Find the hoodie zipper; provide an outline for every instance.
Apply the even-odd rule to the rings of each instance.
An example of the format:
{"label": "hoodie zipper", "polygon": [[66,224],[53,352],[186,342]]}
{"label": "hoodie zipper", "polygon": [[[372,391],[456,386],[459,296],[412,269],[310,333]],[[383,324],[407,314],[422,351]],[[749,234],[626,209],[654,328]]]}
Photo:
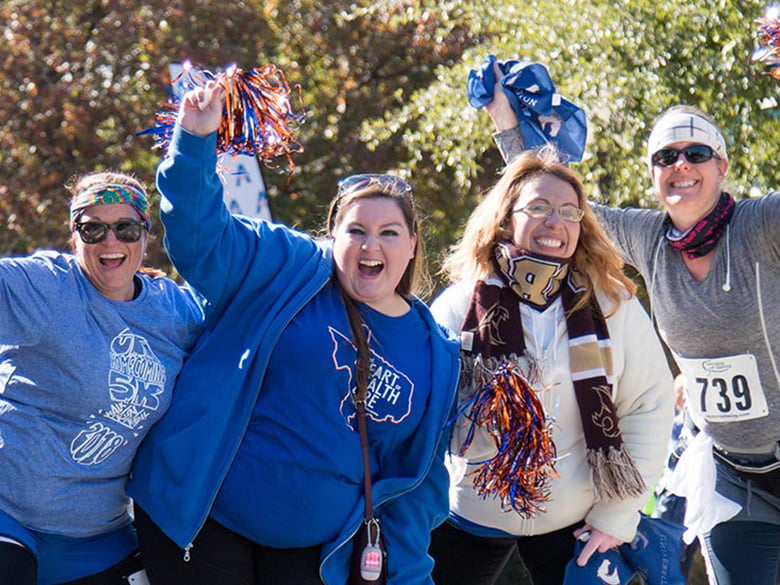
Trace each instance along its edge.
{"label": "hoodie zipper", "polygon": [[[434,447],[432,454],[426,467],[425,471],[413,485],[406,489],[389,496],[380,502],[377,502],[374,506],[375,511],[379,511],[382,506],[416,489],[424,480],[427,476],[435,458],[436,448]],[[322,571],[324,566],[331,557],[339,550],[352,540],[360,528],[362,523],[362,515],[361,520],[355,530],[351,533],[349,537],[343,541],[326,557],[321,561],[319,571],[320,579],[325,582],[324,576]]]}
{"label": "hoodie zipper", "polygon": [[[374,509],[378,511],[382,506],[416,489],[427,477],[434,462],[439,441],[445,440],[445,433],[441,432],[439,438],[431,452],[431,456],[425,469],[416,482],[408,488],[387,497],[382,501],[375,503]],[[355,535],[360,528],[362,521],[358,523],[357,528],[329,554],[324,558],[320,564],[319,573],[320,579],[324,582],[323,567],[333,555],[353,539]],[[453,405],[457,399],[457,387],[442,418],[444,426],[446,424]],[[457,386],[457,375],[452,385]]]}
{"label": "hoodie zipper", "polygon": [[[191,558],[191,551],[194,547],[194,542],[205,524],[218,494],[222,483],[227,474],[229,468],[229,464],[222,474],[219,484],[210,499],[208,507],[206,508],[207,512],[200,522],[190,542],[184,547],[183,562],[190,562]],[[313,293],[308,296],[305,302],[301,305],[297,311],[293,312],[290,316],[279,329],[277,334],[273,341],[272,347],[275,347],[281,334],[302,307],[312,299],[317,294],[331,281],[328,277]],[[241,444],[239,440],[227,461],[232,463]],[[268,357],[270,360],[270,352]],[[249,415],[251,418],[251,411]]]}

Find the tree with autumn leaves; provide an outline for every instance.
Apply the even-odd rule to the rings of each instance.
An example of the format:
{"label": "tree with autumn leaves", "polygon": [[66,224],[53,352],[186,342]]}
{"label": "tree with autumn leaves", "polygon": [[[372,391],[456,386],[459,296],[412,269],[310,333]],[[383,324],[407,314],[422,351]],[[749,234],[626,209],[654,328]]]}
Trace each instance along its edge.
{"label": "tree with autumn leaves", "polygon": [[[616,205],[656,206],[645,162],[645,141],[653,118],[670,104],[687,103],[708,111],[723,127],[729,145],[731,193],[747,197],[780,186],[778,84],[749,58],[757,43],[753,21],[765,11],[767,2],[754,0],[703,3],[696,0],[660,3],[649,0],[530,0],[526,1],[322,0],[179,0],[138,2],[127,0],[4,0],[0,5],[0,256],[28,253],[38,248],[67,247],[67,198],[63,185],[75,174],[111,168],[134,173],[151,187],[161,152],[152,149],[152,139],[136,133],[153,125],[170,83],[168,64],[186,60],[212,71],[234,64],[245,69],[272,63],[283,69],[290,84],[299,86],[302,103],[292,103],[306,117],[297,134],[305,152],[294,156],[294,173],[264,170],[272,212],[277,220],[309,230],[320,226],[339,177],[356,172],[395,171],[410,178],[427,221],[424,230],[433,272],[447,247],[458,238],[465,219],[503,164],[491,141],[489,117],[467,105],[465,90],[466,75],[489,53],[504,59],[529,59],[546,65],[560,93],[586,111],[590,131],[584,160],[576,165],[593,197]],[[171,269],[158,238],[151,246],[148,263]]]}
{"label": "tree with autumn leaves", "polygon": [[[306,120],[299,133],[306,152],[296,157],[293,176],[266,169],[265,176],[274,213],[278,220],[308,228],[319,226],[339,176],[349,172],[400,167],[401,135],[389,140],[379,148],[371,148],[362,140],[362,123],[400,108],[411,91],[430,85],[438,67],[457,64],[465,47],[474,42],[463,26],[434,10],[426,15],[406,14],[407,3],[398,2],[362,9],[350,2],[170,2],[92,1],[77,3],[14,0],[3,3],[4,42],[0,47],[0,118],[0,254],[26,253],[41,247],[67,246],[67,199],[62,185],[74,174],[110,167],[132,172],[151,186],[161,152],[152,150],[152,139],[135,134],[155,123],[154,115],[168,95],[168,64],[185,60],[214,71],[232,64],[247,69],[273,62],[283,69],[291,84],[300,86],[303,103],[292,100]],[[150,263],[167,267],[167,260],[158,241],[150,253]]]}
{"label": "tree with autumn leaves", "polygon": [[[761,2],[745,0],[706,6],[692,0],[662,6],[646,0],[626,0],[619,7],[609,0],[535,0],[526,3],[404,0],[356,1],[162,1],[94,0],[77,3],[36,0],[5,0],[0,10],[4,41],[0,46],[0,254],[26,253],[38,248],[67,246],[67,199],[62,185],[74,174],[107,167],[133,172],[151,186],[160,152],[152,149],[152,139],[135,135],[154,124],[154,115],[168,95],[168,64],[185,60],[214,71],[233,64],[246,69],[274,63],[284,71],[290,84],[300,86],[301,104],[292,101],[306,118],[298,133],[306,151],[294,157],[294,173],[264,170],[272,211],[278,220],[307,229],[317,229],[339,177],[353,172],[394,170],[410,177],[427,220],[427,242],[434,271],[443,252],[457,237],[465,219],[502,164],[490,138],[488,117],[467,105],[465,77],[489,52],[505,59],[530,59],[546,64],[560,93],[587,111],[590,137],[584,160],[576,166],[595,198],[618,204],[655,205],[644,161],[644,142],[653,117],[673,102],[701,106],[721,121],[730,144],[732,190],[739,195],[780,185],[776,146],[780,141],[776,85],[749,57],[756,43],[753,21],[767,7]],[[159,238],[150,251],[149,263],[169,268]]]}

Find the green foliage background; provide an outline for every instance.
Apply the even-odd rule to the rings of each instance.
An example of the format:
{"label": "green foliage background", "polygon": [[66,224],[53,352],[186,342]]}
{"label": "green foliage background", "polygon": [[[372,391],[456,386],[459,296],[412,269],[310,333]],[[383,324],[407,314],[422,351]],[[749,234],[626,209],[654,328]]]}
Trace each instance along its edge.
{"label": "green foliage background", "polygon": [[[167,97],[168,64],[186,59],[213,71],[234,64],[246,69],[272,62],[282,68],[291,84],[300,84],[306,121],[298,133],[306,151],[296,157],[293,177],[266,170],[271,208],[276,219],[311,231],[319,228],[338,177],[354,172],[392,170],[410,177],[428,221],[426,236],[433,273],[484,189],[488,187],[502,164],[490,138],[491,127],[487,116],[467,105],[464,88],[467,73],[490,52],[503,59],[530,59],[546,64],[560,93],[585,109],[590,124],[586,158],[577,165],[594,197],[615,204],[655,205],[644,161],[644,141],[653,118],[670,104],[689,103],[706,109],[722,123],[730,145],[732,191],[741,195],[778,185],[778,85],[749,60],[756,43],[753,20],[764,12],[765,3],[751,0],[659,3],[646,0],[532,0],[520,3],[493,0],[428,2],[417,0],[343,1],[171,1],[89,0],[77,3],[36,0],[4,0],[0,12],[3,34],[0,52],[0,255],[27,253],[37,248],[67,246],[65,182],[74,174],[107,167],[131,171],[151,185],[160,153],[152,149],[152,140],[134,133],[154,124],[154,113]],[[159,240],[151,250],[150,263],[169,268]]]}
{"label": "green foliage background", "polygon": [[[670,104],[687,103],[703,108],[721,122],[730,148],[732,192],[740,196],[763,192],[780,183],[778,84],[749,59],[756,45],[754,20],[767,9],[764,0],[654,2],[650,0],[527,0],[521,3],[502,0],[378,0],[266,0],[150,0],[144,3],[128,0],[2,0],[0,18],[0,255],[23,254],[41,247],[67,247],[67,199],[62,185],[75,174],[108,167],[132,172],[151,186],[160,153],[152,149],[152,139],[135,133],[154,124],[154,113],[167,97],[168,63],[186,60],[215,71],[233,63],[245,69],[274,63],[284,70],[290,83],[300,85],[306,121],[298,133],[306,151],[296,157],[293,176],[264,172],[275,219],[308,230],[319,230],[339,176],[362,171],[394,171],[406,175],[414,184],[420,206],[427,217],[426,238],[433,273],[450,244],[457,239],[467,215],[494,178],[502,162],[491,142],[489,117],[467,105],[464,88],[467,73],[490,52],[502,59],[531,59],[546,64],[561,94],[585,109],[590,124],[586,158],[577,166],[594,198],[616,204],[655,205],[644,160],[644,143],[653,118]],[[149,263],[170,269],[159,239],[151,247]]]}

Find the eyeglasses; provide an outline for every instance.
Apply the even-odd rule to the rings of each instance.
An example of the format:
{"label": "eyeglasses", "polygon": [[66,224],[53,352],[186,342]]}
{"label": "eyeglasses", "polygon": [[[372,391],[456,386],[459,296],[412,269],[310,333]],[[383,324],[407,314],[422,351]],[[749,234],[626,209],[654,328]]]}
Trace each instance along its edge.
{"label": "eyeglasses", "polygon": [[134,243],[138,241],[145,229],[145,223],[141,221],[124,220],[111,224],[95,221],[84,222],[76,225],[76,229],[82,241],[86,244],[94,244],[102,242],[107,238],[109,231],[113,231],[117,239],[124,243]]}
{"label": "eyeglasses", "polygon": [[383,193],[392,196],[399,196],[413,191],[411,185],[399,176],[387,174],[356,174],[344,178],[339,181],[338,186],[337,197],[340,198],[346,195],[371,187],[376,187]]}
{"label": "eyeglasses", "polygon": [[550,204],[538,202],[540,203],[532,203],[524,207],[512,210],[512,213],[526,212],[531,217],[537,219],[551,217],[554,211],[564,220],[572,222],[581,222],[585,214],[584,210],[571,204],[567,204],[560,206],[554,206]]}
{"label": "eyeglasses", "polygon": [[654,153],[651,158],[652,164],[663,168],[670,166],[677,162],[681,153],[686,161],[692,164],[699,164],[704,163],[710,160],[714,157],[719,160],[719,157],[710,146],[702,144],[694,144],[681,149],[671,148],[664,148]]}

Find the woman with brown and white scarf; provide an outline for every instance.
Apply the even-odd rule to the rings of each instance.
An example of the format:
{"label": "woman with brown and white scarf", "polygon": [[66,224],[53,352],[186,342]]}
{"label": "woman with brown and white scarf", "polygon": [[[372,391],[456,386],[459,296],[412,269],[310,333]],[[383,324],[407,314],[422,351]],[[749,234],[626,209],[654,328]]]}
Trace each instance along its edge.
{"label": "woman with brown and white scarf", "polygon": [[604,552],[632,539],[652,485],[661,472],[673,414],[672,380],[663,351],[646,313],[634,295],[635,285],[622,273],[623,262],[587,204],[582,183],[552,149],[525,152],[513,160],[467,222],[464,236],[445,263],[453,284],[431,305],[435,318],[460,334],[462,363],[458,417],[453,424],[450,464],[450,517],[432,536],[431,553],[435,560],[434,580],[438,585],[493,584],[516,547],[535,585],[560,585],[577,537],[587,532],[590,536],[577,561],[583,565],[595,551]]}

